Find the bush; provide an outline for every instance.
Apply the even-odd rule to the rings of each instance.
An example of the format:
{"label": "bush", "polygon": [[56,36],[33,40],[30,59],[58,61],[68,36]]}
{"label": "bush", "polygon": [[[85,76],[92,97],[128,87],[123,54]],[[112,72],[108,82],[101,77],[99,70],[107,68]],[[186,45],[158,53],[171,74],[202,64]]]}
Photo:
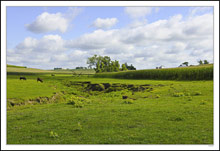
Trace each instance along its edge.
{"label": "bush", "polygon": [[178,93],[174,93],[173,96],[175,97],[179,97],[184,96],[184,93],[180,92]]}
{"label": "bush", "polygon": [[77,129],[76,127],[75,131],[81,131],[82,129],[82,124],[81,126],[80,122],[77,123]]}
{"label": "bush", "polygon": [[128,104],[133,104],[134,102],[134,101],[130,99],[126,99],[123,103]]}
{"label": "bush", "polygon": [[58,137],[58,134],[56,132],[50,131],[49,134],[49,136],[53,138]]}
{"label": "bush", "polygon": [[160,95],[156,95],[156,98],[160,98]]}
{"label": "bush", "polygon": [[90,103],[90,100],[87,99],[82,97],[78,97],[73,95],[73,96],[70,97],[67,103],[67,104],[74,105],[74,107],[78,108],[82,108],[86,103]]}

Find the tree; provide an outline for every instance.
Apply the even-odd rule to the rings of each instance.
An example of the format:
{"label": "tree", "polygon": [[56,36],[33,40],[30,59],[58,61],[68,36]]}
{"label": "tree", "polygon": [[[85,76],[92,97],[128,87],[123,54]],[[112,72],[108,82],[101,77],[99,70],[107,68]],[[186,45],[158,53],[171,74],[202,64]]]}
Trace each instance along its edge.
{"label": "tree", "polygon": [[202,60],[200,60],[198,61],[199,65],[202,65],[203,64]]}
{"label": "tree", "polygon": [[105,72],[106,70],[105,71],[105,66],[103,62],[101,62],[101,67],[100,65],[101,72]]}
{"label": "tree", "polygon": [[204,64],[208,64],[210,63],[206,60],[204,60]]}
{"label": "tree", "polygon": [[102,60],[102,56],[98,56],[95,54],[94,56],[87,59],[87,64],[89,64],[88,68],[89,66],[89,68],[96,67],[97,63],[100,62],[101,58]]}
{"label": "tree", "polygon": [[97,62],[95,70],[97,73],[101,72],[100,64],[101,63]]}
{"label": "tree", "polygon": [[130,68],[130,70],[136,70],[136,69],[131,63]]}
{"label": "tree", "polygon": [[120,70],[120,66],[119,61],[115,60],[115,67],[114,71],[116,72]]}
{"label": "tree", "polygon": [[89,68],[95,67],[94,69],[97,73],[102,72],[116,72],[121,71],[119,70],[125,71],[129,69],[130,70],[136,70],[132,64],[130,65],[132,66],[128,66],[127,63],[123,64],[122,63],[122,67],[120,70],[120,66],[119,61],[115,60],[116,61],[111,61],[111,58],[108,56],[99,56],[95,55],[93,56],[88,58],[87,60],[87,64],[89,64]]}
{"label": "tree", "polygon": [[181,64],[188,66],[189,63],[187,62],[185,62]]}
{"label": "tree", "polygon": [[126,62],[125,64],[126,68],[129,70],[136,70],[136,69],[131,63],[130,67]]}
{"label": "tree", "polygon": [[122,64],[122,71],[127,71],[128,70],[125,64]]}

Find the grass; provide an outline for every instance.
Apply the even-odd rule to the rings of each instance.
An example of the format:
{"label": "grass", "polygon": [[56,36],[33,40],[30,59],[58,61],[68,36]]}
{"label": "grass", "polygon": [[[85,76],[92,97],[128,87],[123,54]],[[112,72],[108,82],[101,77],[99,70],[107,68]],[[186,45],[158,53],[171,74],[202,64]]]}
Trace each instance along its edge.
{"label": "grass", "polygon": [[34,79],[29,79],[24,81],[17,78],[18,79],[13,79],[7,80],[7,99],[12,101],[13,99],[13,103],[19,103],[28,100],[34,99],[40,96],[43,97],[51,97],[56,91],[54,87],[47,83],[40,83],[38,82]]}
{"label": "grass", "polygon": [[213,80],[213,64],[210,64],[208,65],[194,66],[177,68],[153,69],[143,70],[129,71],[121,72],[103,73],[95,74],[95,77],[100,78],[111,78],[130,79],[147,79],[166,80]]}
{"label": "grass", "polygon": [[10,65],[7,64],[7,68],[8,67],[21,68],[28,68],[26,66],[22,66]]}
{"label": "grass", "polygon": [[[37,83],[36,78],[40,75],[27,75],[27,81],[20,81],[18,75],[7,75],[7,98],[22,102],[35,98],[44,97],[53,98],[54,92],[56,92],[63,95],[57,98],[55,102],[49,103],[22,104],[7,107],[7,144],[213,144],[213,81],[191,81],[147,80],[118,79],[106,78],[95,78],[86,76],[76,77],[69,74],[61,74],[53,77],[48,74],[41,74],[40,77],[45,81],[42,83]],[[137,91],[133,92],[127,89],[109,92],[101,91],[85,91],[86,85],[74,85],[73,82],[84,82],[89,81],[92,83],[108,83],[112,84],[117,83],[128,85],[138,85],[149,84],[152,90]],[[178,97],[172,96],[174,94],[182,94]],[[122,99],[122,96],[128,96],[128,99]]]}
{"label": "grass", "polygon": [[64,70],[45,70],[33,68],[28,68],[20,66],[8,65],[7,66],[7,75],[21,75],[19,76],[28,75],[35,75],[46,74],[50,75],[53,74],[57,75],[64,74],[69,74],[77,76],[77,75],[82,74],[82,75],[85,74],[95,74],[95,71],[92,69],[80,69]]}

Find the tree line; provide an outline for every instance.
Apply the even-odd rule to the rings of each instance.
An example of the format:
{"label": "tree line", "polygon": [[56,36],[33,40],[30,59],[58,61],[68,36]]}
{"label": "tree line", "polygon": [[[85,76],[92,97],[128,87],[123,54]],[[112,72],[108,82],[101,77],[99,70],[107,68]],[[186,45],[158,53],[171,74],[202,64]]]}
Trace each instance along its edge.
{"label": "tree line", "polygon": [[130,67],[127,63],[125,63],[121,65],[120,65],[119,61],[115,60],[114,61],[108,56],[101,56],[95,55],[93,56],[88,58],[87,60],[87,64],[89,64],[88,68],[94,68],[97,73],[104,72],[114,72],[123,71],[132,70],[136,70],[136,69],[131,63]]}
{"label": "tree line", "polygon": [[[198,61],[199,65],[208,64],[210,63],[206,60],[202,60],[204,61],[200,60]],[[186,65],[184,66],[189,66],[189,62],[184,62],[179,66]]]}

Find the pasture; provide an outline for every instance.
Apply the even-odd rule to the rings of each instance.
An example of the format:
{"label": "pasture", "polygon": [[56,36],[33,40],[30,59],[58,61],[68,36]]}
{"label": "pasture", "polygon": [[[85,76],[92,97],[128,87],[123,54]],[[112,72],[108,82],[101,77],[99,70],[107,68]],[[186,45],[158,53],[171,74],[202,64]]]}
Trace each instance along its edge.
{"label": "pasture", "polygon": [[[33,74],[16,73],[11,69],[11,75],[8,71],[7,82],[7,144],[213,144],[213,80],[180,81],[172,80],[123,79],[94,77],[90,75],[86,75],[76,76],[71,73],[61,73],[51,77],[51,71],[41,72],[37,72]],[[19,80],[20,75],[26,76],[27,80]],[[37,81],[37,77],[43,78],[43,83]]]}

